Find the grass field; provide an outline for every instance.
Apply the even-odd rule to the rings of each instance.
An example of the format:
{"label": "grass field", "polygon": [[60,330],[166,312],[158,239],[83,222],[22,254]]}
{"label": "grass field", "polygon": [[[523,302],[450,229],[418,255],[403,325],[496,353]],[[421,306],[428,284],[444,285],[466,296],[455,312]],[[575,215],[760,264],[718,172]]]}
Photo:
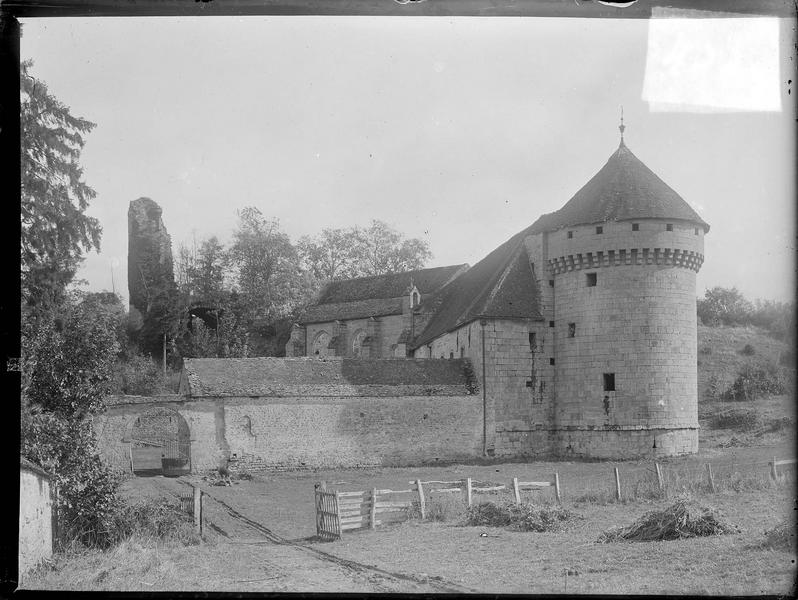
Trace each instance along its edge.
{"label": "grass field", "polygon": [[[74,590],[296,592],[441,592],[528,593],[778,595],[794,594],[796,574],[795,529],[790,529],[792,544],[768,545],[765,531],[795,520],[795,466],[786,468],[787,480],[777,484],[770,478],[768,460],[795,457],[795,393],[744,402],[723,401],[716,392],[727,388],[743,365],[758,361],[778,364],[787,347],[755,328],[698,328],[700,452],[695,456],[659,459],[671,493],[668,499],[659,494],[653,461],[546,461],[425,467],[265,473],[227,487],[212,486],[197,475],[176,480],[159,477],[126,480],[121,490],[128,501],[145,501],[185,491],[187,482],[199,486],[207,493],[205,541],[194,547],[137,536],[108,551],[84,551],[60,555],[28,578],[25,588]],[[505,528],[464,526],[465,507],[459,495],[430,502],[431,512],[443,520],[421,522],[417,518],[366,531],[349,532],[334,543],[315,542],[313,485],[321,481],[336,490],[407,489],[411,480],[472,480],[508,485],[514,476],[522,480],[550,481],[555,471],[559,474],[565,508],[578,516],[559,533],[516,532]],[[595,543],[602,533],[612,528],[627,526],[646,513],[667,507],[682,490],[701,503],[713,507],[734,532],[726,535],[668,541]],[[553,490],[524,493],[524,501],[544,505],[554,503]],[[508,502],[509,492],[475,496],[475,501]],[[617,466],[621,475],[622,501],[614,499],[614,472]],[[711,493],[705,465],[711,463],[717,493]]]}

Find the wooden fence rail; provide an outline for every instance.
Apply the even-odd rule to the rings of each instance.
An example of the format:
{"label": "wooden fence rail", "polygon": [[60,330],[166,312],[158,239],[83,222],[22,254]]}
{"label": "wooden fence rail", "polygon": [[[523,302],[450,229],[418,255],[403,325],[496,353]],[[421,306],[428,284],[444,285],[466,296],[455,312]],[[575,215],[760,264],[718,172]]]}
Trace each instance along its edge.
{"label": "wooden fence rail", "polygon": [[[552,481],[519,481],[516,476],[506,485],[466,478],[454,481],[443,481],[437,480],[423,481],[419,479],[409,482],[412,488],[399,490],[373,488],[366,491],[327,491],[324,483],[316,484],[316,515],[317,535],[322,539],[339,539],[343,531],[362,529],[373,529],[388,522],[387,514],[407,513],[416,503],[422,520],[426,519],[428,513],[427,504],[433,494],[461,493],[466,507],[472,507],[475,494],[508,491],[512,493],[515,504],[521,505],[523,491],[536,491],[551,488],[558,503],[562,502],[559,473],[555,472]],[[658,463],[654,463],[654,469],[649,469],[656,477],[656,486],[660,493],[667,498],[669,485],[663,467]],[[622,486],[620,469],[615,466],[611,472],[613,495],[619,502],[622,498]],[[797,464],[796,458],[779,460],[775,457],[768,463],[773,479],[779,479],[778,466]],[[707,462],[704,468],[710,490],[715,493],[717,489],[711,465]]]}

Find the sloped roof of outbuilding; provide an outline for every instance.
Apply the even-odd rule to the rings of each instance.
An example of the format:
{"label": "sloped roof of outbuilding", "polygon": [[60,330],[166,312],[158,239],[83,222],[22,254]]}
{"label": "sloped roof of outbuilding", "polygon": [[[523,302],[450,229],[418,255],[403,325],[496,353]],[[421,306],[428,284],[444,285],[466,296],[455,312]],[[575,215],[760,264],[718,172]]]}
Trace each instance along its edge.
{"label": "sloped roof of outbuilding", "polygon": [[467,360],[389,359],[366,359],[270,358],[184,359],[181,393],[193,398],[206,397],[298,397],[372,395],[461,395],[469,392],[470,370],[466,368]]}
{"label": "sloped roof of outbuilding", "polygon": [[710,228],[684,199],[663,181],[630,151],[622,140],[619,148],[610,157],[606,164],[559,210],[543,215],[529,228],[528,233],[538,233],[575,225],[646,218],[658,218],[688,221],[702,226],[706,232]]}
{"label": "sloped roof of outbuilding", "polygon": [[526,230],[514,236],[491,253],[424,303],[436,312],[424,330],[411,345],[417,348],[440,336],[478,318],[527,318],[541,320],[539,291],[524,243]]}

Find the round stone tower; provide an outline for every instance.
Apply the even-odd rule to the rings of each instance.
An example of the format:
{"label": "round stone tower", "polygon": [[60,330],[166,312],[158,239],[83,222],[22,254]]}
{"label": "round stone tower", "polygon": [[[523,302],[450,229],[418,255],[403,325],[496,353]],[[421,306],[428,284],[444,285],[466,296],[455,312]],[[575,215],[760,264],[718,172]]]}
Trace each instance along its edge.
{"label": "round stone tower", "polygon": [[709,227],[687,203],[632,154],[622,141],[605,166],[560,210],[542,217],[532,228],[543,235],[549,274],[549,286],[553,286],[552,317],[555,370],[554,419],[555,445],[563,455],[617,458],[695,453],[698,447],[696,275],[703,261],[703,238]]}

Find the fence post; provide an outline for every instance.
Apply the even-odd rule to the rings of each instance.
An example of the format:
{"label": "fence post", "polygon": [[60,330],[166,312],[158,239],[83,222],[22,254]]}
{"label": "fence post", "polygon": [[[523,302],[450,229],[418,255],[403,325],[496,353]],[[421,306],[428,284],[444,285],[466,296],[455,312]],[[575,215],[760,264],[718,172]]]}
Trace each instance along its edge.
{"label": "fence post", "polygon": [[196,532],[200,535],[202,535],[201,502],[202,490],[201,492],[200,488],[195,486],[193,489],[193,512],[195,528]]}
{"label": "fence post", "polygon": [[616,498],[619,502],[621,499],[621,489],[619,472],[618,467],[614,468],[614,473],[616,488],[615,492]]}
{"label": "fence post", "polygon": [[470,507],[472,506],[472,491],[471,478],[469,477],[470,478],[466,478],[466,490],[467,506]]}
{"label": "fence post", "polygon": [[376,514],[377,492],[377,487],[372,489],[371,497],[370,520],[370,527],[373,531],[376,527]]}
{"label": "fence post", "polygon": [[712,473],[711,465],[710,463],[706,463],[706,470],[707,470],[710,487],[712,493],[716,493],[716,489],[714,479]]}
{"label": "fence post", "polygon": [[340,501],[339,492],[335,490],[334,500],[335,504],[336,522],[336,528],[337,536],[340,540],[342,534],[341,523],[341,516]]}
{"label": "fence post", "polygon": [[320,494],[321,484],[318,482],[314,484],[314,500],[316,515],[316,521],[317,537],[321,537],[321,505],[320,507],[321,498]]}
{"label": "fence post", "polygon": [[421,518],[423,521],[426,517],[425,499],[422,482],[419,478],[416,482],[418,492],[420,509],[421,514]]}
{"label": "fence post", "polygon": [[561,494],[559,478],[558,472],[554,473],[555,495],[556,499],[558,503],[561,503]]}
{"label": "fence post", "polygon": [[777,461],[777,457],[774,456],[771,463],[770,462],[771,470],[771,476],[775,482],[776,481],[778,480],[777,464],[776,466]]}
{"label": "fence post", "polygon": [[135,473],[134,468],[133,456],[132,451],[133,444],[131,443],[129,447],[129,456],[131,473],[133,474]]}
{"label": "fence post", "polygon": [[520,505],[520,493],[518,485],[518,481],[517,477],[514,477],[512,481],[515,500],[516,505]]}

